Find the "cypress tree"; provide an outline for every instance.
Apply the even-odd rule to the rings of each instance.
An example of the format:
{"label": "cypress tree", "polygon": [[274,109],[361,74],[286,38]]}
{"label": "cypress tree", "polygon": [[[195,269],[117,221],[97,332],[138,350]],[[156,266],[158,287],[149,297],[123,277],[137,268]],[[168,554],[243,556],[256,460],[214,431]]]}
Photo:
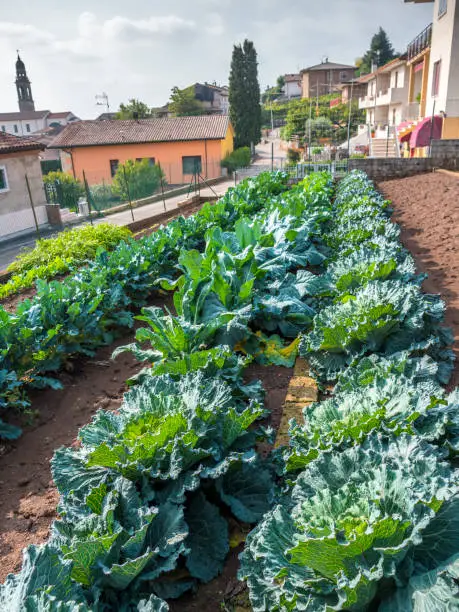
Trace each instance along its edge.
{"label": "cypress tree", "polygon": [[258,80],[258,70],[256,49],[251,41],[245,40],[243,45],[235,45],[233,50],[229,83],[230,118],[235,132],[235,148],[260,143],[261,121],[260,90]]}
{"label": "cypress tree", "polygon": [[366,74],[370,72],[373,62],[379,67],[384,65],[397,56],[387,34],[384,29],[380,27],[378,32],[372,37],[370,48],[364,55],[360,69],[360,74]]}
{"label": "cypress tree", "polygon": [[245,40],[243,47],[246,66],[247,79],[246,83],[248,102],[250,117],[250,141],[255,145],[260,142],[261,130],[261,103],[260,105],[261,93],[258,78],[258,68],[257,53],[252,41]]}

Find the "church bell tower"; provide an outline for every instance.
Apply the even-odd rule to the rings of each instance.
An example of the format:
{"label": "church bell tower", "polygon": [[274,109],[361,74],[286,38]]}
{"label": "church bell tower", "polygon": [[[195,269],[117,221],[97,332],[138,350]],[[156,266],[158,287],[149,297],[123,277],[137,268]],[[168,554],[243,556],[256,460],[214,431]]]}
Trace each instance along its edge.
{"label": "church bell tower", "polygon": [[35,107],[33,99],[30,81],[27,75],[24,62],[22,61],[18,51],[18,55],[16,63],[16,82],[15,80],[18,96],[19,112],[35,111]]}

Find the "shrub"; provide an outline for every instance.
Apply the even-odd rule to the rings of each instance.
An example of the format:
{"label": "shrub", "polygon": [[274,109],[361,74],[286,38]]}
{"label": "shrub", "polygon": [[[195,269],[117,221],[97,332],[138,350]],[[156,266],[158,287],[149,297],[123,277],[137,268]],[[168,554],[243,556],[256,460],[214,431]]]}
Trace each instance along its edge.
{"label": "shrub", "polygon": [[84,188],[83,184],[68,173],[59,171],[53,171],[44,176],[43,179],[48,196],[48,201],[55,204],[59,204],[61,207],[68,208],[77,208],[78,199],[84,195]]}
{"label": "shrub", "polygon": [[251,158],[251,153],[249,147],[242,147],[237,149],[232,152],[227,154],[221,162],[221,166],[228,169],[227,170],[231,173],[240,168],[246,167],[250,164]]}
{"label": "shrub", "polygon": [[299,162],[301,157],[301,154],[299,150],[291,148],[289,148],[287,152],[287,159],[290,163],[295,164]]}
{"label": "shrub", "polygon": [[147,158],[141,161],[127,160],[124,164],[120,164],[115,175],[112,185],[112,192],[124,201],[141,199],[151,195],[161,186],[161,178],[165,184],[165,176],[158,164],[151,165]]}
{"label": "shrub", "polygon": [[103,210],[109,208],[119,201],[119,197],[113,193],[111,186],[104,183],[100,183],[102,184],[92,185],[90,189],[92,197],[92,204],[96,210]]}

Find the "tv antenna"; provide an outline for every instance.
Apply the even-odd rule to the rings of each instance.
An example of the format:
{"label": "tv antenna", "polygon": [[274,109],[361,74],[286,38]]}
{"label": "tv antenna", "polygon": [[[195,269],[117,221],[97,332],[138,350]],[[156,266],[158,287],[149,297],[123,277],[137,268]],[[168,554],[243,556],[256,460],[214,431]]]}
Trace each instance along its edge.
{"label": "tv antenna", "polygon": [[96,101],[96,105],[103,106],[105,106],[106,110],[107,114],[108,113],[110,109],[108,96],[106,92],[102,92],[102,94],[97,94],[95,97]]}

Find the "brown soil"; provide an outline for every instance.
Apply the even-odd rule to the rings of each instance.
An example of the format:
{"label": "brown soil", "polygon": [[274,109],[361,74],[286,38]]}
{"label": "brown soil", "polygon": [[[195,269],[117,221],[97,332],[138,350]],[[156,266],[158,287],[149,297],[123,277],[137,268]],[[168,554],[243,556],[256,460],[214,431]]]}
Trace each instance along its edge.
{"label": "brown soil", "polygon": [[[393,220],[401,226],[402,232],[401,238],[404,245],[410,250],[416,261],[419,271],[429,275],[422,286],[427,293],[439,293],[447,304],[445,321],[448,326],[452,328],[455,338],[454,350],[456,355],[456,360],[459,360],[459,178],[441,173],[431,173],[407,178],[382,182],[379,187],[386,197],[392,201],[394,210]],[[459,361],[456,361],[456,365],[450,387],[459,385]]]}

